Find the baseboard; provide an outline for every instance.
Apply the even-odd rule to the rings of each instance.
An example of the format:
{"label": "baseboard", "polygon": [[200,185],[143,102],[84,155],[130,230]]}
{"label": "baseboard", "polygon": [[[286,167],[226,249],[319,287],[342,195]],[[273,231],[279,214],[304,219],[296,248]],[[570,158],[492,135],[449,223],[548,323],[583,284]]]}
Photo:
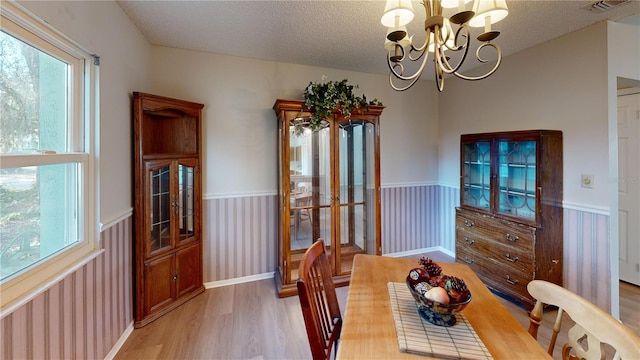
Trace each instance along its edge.
{"label": "baseboard", "polygon": [[242,277],[235,278],[216,281],[208,282],[204,283],[205,288],[208,289],[220,287],[230,285],[245,283],[255,281],[269,279],[273,279],[276,272],[269,272],[267,273],[259,274]]}
{"label": "baseboard", "polygon": [[440,252],[445,254],[455,259],[455,253],[451,251],[440,246],[433,247],[423,248],[393,253],[383,254],[383,256],[392,257],[404,257],[416,255],[424,253],[435,252]]}
{"label": "baseboard", "polygon": [[[275,272],[265,273],[247,276],[229,279],[207,282],[203,284],[206,289],[216,288],[219,287],[244,283],[274,278]],[[395,257],[404,257],[423,253],[436,252],[440,252],[454,258],[456,254],[440,246],[434,246],[436,247],[423,248],[400,252],[385,254],[382,256]]]}
{"label": "baseboard", "polygon": [[133,320],[127,327],[116,343],[112,348],[110,352],[103,358],[106,360],[110,360],[114,359],[117,354],[126,341],[133,331],[134,329]]}

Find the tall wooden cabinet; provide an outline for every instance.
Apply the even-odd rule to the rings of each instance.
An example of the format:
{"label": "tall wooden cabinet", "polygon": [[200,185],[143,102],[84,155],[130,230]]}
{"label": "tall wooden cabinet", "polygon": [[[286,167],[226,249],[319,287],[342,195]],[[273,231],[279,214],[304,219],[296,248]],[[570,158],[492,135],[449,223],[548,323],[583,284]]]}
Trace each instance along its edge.
{"label": "tall wooden cabinet", "polygon": [[563,215],[562,204],[563,174],[562,135],[561,131],[540,130],[461,135],[461,172],[460,185],[461,193],[460,206],[456,211],[456,261],[468,264],[488,286],[532,308],[535,300],[528,294],[526,287],[532,279],[541,279],[562,285],[563,243]]}
{"label": "tall wooden cabinet", "polygon": [[280,296],[296,295],[297,291],[295,284],[300,260],[307,248],[318,238],[324,238],[330,258],[335,284],[340,286],[349,284],[353,256],[359,253],[381,255],[380,201],[379,120],[383,106],[370,106],[369,110],[361,113],[355,111],[348,120],[336,112],[315,132],[306,127],[310,113],[302,110],[302,101],[278,99],[274,105],[278,126],[278,264],[276,282]]}
{"label": "tall wooden cabinet", "polygon": [[142,327],[203,291],[201,221],[201,110],[204,105],[143,93],[133,92],[134,120],[134,175],[135,207],[134,211],[135,227],[134,251],[135,281],[135,328]]}

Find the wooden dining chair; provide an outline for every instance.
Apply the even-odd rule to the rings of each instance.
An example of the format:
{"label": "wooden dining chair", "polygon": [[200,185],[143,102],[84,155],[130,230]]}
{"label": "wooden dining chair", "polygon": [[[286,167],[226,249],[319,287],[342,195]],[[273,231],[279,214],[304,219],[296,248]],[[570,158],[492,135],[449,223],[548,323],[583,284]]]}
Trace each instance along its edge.
{"label": "wooden dining chair", "polygon": [[342,324],[342,318],[332,278],[332,274],[327,256],[323,239],[319,239],[307,249],[301,260],[299,270],[299,277],[297,281],[297,287],[303,315],[312,355],[314,360],[330,359],[332,349],[337,352],[337,343],[340,336]]}
{"label": "wooden dining chair", "polygon": [[527,287],[529,293],[536,299],[536,303],[530,314],[530,321],[529,332],[535,339],[542,319],[544,305],[552,305],[558,307],[558,312],[552,329],[553,331],[547,352],[552,356],[558,333],[560,332],[563,312],[567,313],[576,324],[568,331],[568,342],[562,347],[562,359],[604,359],[604,344],[609,344],[616,352],[613,358],[627,360],[634,359],[640,359],[640,338],[620,322],[604,311],[585,299],[556,284],[540,280],[532,280]]}

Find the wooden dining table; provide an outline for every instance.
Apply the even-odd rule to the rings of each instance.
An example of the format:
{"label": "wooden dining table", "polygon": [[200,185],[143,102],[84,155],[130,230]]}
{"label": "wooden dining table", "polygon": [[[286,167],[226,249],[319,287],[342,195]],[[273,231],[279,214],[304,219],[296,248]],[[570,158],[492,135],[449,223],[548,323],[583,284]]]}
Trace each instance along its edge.
{"label": "wooden dining table", "polygon": [[[419,266],[418,259],[400,258],[359,254],[354,257],[349,290],[344,314],[342,330],[336,359],[430,359],[426,355],[400,352],[387,284],[391,282],[404,283],[410,270]],[[493,359],[551,359],[544,349],[510,313],[490,291],[466,264],[438,262],[445,274],[463,278],[472,295],[472,300],[463,311],[464,315],[486,347]]]}

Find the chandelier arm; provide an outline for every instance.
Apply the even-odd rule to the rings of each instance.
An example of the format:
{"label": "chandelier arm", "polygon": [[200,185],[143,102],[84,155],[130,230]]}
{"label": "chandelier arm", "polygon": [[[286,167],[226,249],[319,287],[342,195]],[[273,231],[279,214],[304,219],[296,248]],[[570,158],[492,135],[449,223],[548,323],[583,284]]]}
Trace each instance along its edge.
{"label": "chandelier arm", "polygon": [[[395,62],[391,61],[389,54],[387,63],[391,71],[390,75],[392,75],[401,80],[406,81],[412,81],[418,79],[421,75],[425,67],[428,56],[425,56],[420,66],[413,75],[408,76],[404,76],[403,71],[404,73],[404,68],[402,64],[399,63],[404,59],[404,55],[399,62]],[[400,68],[400,72],[396,71],[396,67]]]}
{"label": "chandelier arm", "polygon": [[[409,54],[409,59],[412,61],[416,61],[420,59],[425,53],[429,53],[428,52],[427,50],[430,43],[431,33],[431,29],[426,29],[426,37],[425,41],[422,46],[419,47],[415,47],[412,40],[411,44],[411,48]],[[413,57],[411,53],[418,52],[419,54],[417,57]],[[413,39],[413,36],[410,38]]]}
{"label": "chandelier arm", "polygon": [[[444,70],[442,67],[442,63],[439,61],[435,61],[435,57],[434,60],[434,69],[436,84],[436,86],[439,92],[442,92],[444,88]],[[433,53],[435,54],[439,50],[435,50],[437,51]]]}
{"label": "chandelier arm", "polygon": [[456,72],[453,74],[461,79],[473,81],[485,79],[491,75],[496,72],[501,63],[502,58],[502,54],[501,49],[498,45],[491,43],[487,42],[480,45],[476,51],[476,58],[479,62],[483,63],[487,63],[489,61],[480,57],[480,53],[481,49],[487,46],[493,47],[497,53],[497,60],[493,68],[488,72],[482,75],[478,76],[469,76]]}
{"label": "chandelier arm", "polygon": [[[412,49],[411,47],[408,57],[410,61],[416,61],[418,60],[428,52],[422,47],[420,48],[414,48],[412,45]],[[414,53],[418,53],[418,56],[414,57],[411,55]]]}
{"label": "chandelier arm", "polygon": [[[452,48],[447,47],[447,49],[457,52],[457,51],[464,50],[464,51],[459,61],[455,67],[451,66],[444,53],[444,48],[442,51],[442,60],[441,60],[443,71],[447,74],[455,74],[460,68],[465,61],[467,57],[469,48],[470,32],[467,23],[462,26],[456,31],[455,40],[455,44],[457,45],[460,33],[464,30],[466,32],[463,35],[465,39],[465,44],[459,45],[452,49]],[[446,43],[443,45],[446,46]]]}
{"label": "chandelier arm", "polygon": [[396,91],[404,91],[410,88],[419,80],[419,76],[414,76],[412,80],[405,86],[401,87],[397,86],[393,83],[393,77],[397,78],[398,77],[393,75],[396,75],[391,73],[389,75],[389,83],[392,88]]}

